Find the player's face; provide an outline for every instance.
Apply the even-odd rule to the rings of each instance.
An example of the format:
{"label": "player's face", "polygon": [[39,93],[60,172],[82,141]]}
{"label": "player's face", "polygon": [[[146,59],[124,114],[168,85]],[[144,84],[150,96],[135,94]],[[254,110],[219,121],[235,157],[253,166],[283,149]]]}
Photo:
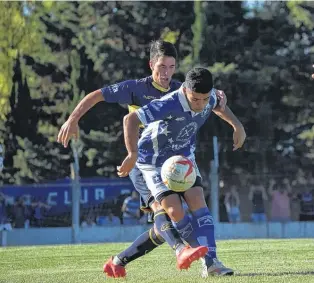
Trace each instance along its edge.
{"label": "player's face", "polygon": [[153,79],[156,83],[164,88],[168,88],[172,77],[175,71],[175,67],[176,61],[174,57],[162,56],[163,57],[159,57],[155,60],[150,62],[149,61],[152,72]]}
{"label": "player's face", "polygon": [[210,95],[210,93],[204,93],[206,94],[201,93],[197,93],[187,88],[183,88],[183,92],[184,92],[188,101],[190,108],[195,112],[202,112],[205,108],[209,101]]}

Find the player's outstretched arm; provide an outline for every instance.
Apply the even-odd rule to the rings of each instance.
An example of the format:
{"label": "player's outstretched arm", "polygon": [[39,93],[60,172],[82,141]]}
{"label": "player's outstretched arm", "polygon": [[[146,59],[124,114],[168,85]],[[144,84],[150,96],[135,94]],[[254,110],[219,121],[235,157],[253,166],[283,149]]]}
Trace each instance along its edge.
{"label": "player's outstretched arm", "polygon": [[242,124],[234,114],[228,106],[226,106],[224,111],[223,111],[219,109],[214,109],[213,112],[233,127],[234,131],[233,138],[234,143],[233,145],[233,149],[234,151],[242,147],[243,144],[246,138],[246,134],[244,128]]}
{"label": "player's outstretched arm", "polygon": [[78,131],[79,133],[78,123],[81,117],[90,109],[96,104],[101,101],[104,101],[104,98],[100,89],[99,89],[85,96],[79,103],[71,114],[67,121],[63,124],[60,130],[57,138],[57,142],[62,144],[66,148],[71,137],[78,138]]}
{"label": "player's outstretched arm", "polygon": [[127,157],[124,160],[121,165],[117,167],[119,177],[126,177],[133,168],[134,167],[137,160],[138,154],[138,149],[137,145],[139,137],[139,127],[141,123],[140,119],[138,117],[135,112],[132,112],[125,116],[123,121],[124,131],[124,135],[125,143],[128,153]]}

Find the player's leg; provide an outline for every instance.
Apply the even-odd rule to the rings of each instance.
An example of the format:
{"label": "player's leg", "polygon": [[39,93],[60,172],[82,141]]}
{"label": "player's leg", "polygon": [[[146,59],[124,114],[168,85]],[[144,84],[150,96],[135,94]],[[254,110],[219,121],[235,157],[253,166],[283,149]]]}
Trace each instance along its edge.
{"label": "player's leg", "polygon": [[[152,228],[142,234],[127,248],[120,253],[110,258],[104,265],[103,269],[107,276],[112,277],[125,277],[126,273],[125,266],[129,263],[142,256],[148,253],[164,242],[163,238],[157,233],[155,228]],[[160,207],[154,204],[155,201],[147,187],[140,171],[136,167],[130,172],[129,176],[135,188],[140,194],[141,209],[145,211],[153,211],[152,210],[158,211]]]}
{"label": "player's leg", "polygon": [[159,203],[155,202],[153,197],[146,185],[141,173],[138,168],[134,168],[130,173],[130,177],[136,189],[141,194],[141,209],[146,211],[150,210],[154,211],[155,217],[154,216],[155,223],[154,227],[140,235],[129,247],[117,255],[109,259],[104,266],[104,272],[110,277],[123,277],[126,275],[125,266],[132,261],[148,253],[163,243],[165,238],[170,246],[173,247],[177,255],[177,261],[179,261],[178,267],[184,267],[188,252],[185,251],[185,246],[176,231],[172,226],[172,223],[167,215],[164,211]]}
{"label": "player's leg", "polygon": [[[147,167],[142,167],[144,168],[140,168],[142,172],[147,185],[154,197],[162,206],[164,210],[163,214],[167,213],[171,220],[180,237],[188,243],[192,248],[192,242],[194,248],[199,248],[199,253],[196,253],[195,257],[193,261],[198,259],[200,254],[208,250],[206,247],[198,245],[197,241],[193,234],[193,231],[190,217],[185,212],[183,208],[180,196],[172,191],[162,182],[160,174],[160,168],[153,167],[148,169]],[[169,220],[169,227],[173,227],[172,226]],[[161,229],[161,232],[166,229]],[[165,237],[162,233],[161,235],[165,238]],[[193,250],[191,248],[191,253]],[[155,219],[156,222],[156,216]]]}
{"label": "player's leg", "polygon": [[196,235],[197,239],[200,244],[208,247],[209,251],[206,255],[204,261],[203,273],[202,276],[206,277],[209,275],[233,275],[233,270],[224,266],[217,258],[216,251],[216,246],[214,225],[212,216],[208,208],[204,197],[203,190],[201,183],[201,179],[198,175],[195,185],[184,193],[185,200],[189,207],[191,211],[193,229]]}
{"label": "player's leg", "polygon": [[175,250],[177,254],[185,247],[180,237],[174,228],[173,229],[172,223],[169,217],[162,208],[160,204],[154,200],[151,192],[147,186],[141,171],[136,167],[130,172],[129,176],[135,188],[141,196],[141,209],[146,211],[150,209],[154,212],[154,223],[155,221],[154,230],[154,234],[160,238],[162,242],[165,241]]}
{"label": "player's leg", "polygon": [[180,237],[189,244],[190,247],[192,247],[192,241],[194,248],[199,248],[199,252],[196,257],[193,261],[198,259],[200,253],[204,253],[208,248],[197,244],[197,241],[193,234],[191,222],[190,218],[183,208],[180,196],[176,193],[170,190],[162,181],[160,173],[161,168],[142,166],[138,169],[140,169],[147,185],[155,199],[157,201],[161,204],[165,212],[169,217]]}
{"label": "player's leg", "polygon": [[153,227],[147,231],[142,234],[126,249],[117,255],[110,258],[105,264],[103,268],[104,272],[109,277],[114,277],[116,278],[121,277],[125,277],[126,273],[125,266],[129,263],[142,256],[148,253],[163,243],[163,239],[157,236]]}

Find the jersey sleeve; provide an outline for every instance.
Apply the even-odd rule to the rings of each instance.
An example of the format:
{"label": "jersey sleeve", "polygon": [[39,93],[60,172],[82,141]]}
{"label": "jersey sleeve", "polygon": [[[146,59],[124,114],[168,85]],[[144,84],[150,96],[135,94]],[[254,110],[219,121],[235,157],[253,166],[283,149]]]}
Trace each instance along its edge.
{"label": "jersey sleeve", "polygon": [[153,122],[165,119],[166,118],[172,114],[176,106],[176,101],[175,97],[171,96],[172,97],[164,97],[161,99],[157,99],[153,100],[148,104],[146,106],[142,107],[135,111],[136,114],[142,123],[145,126]]}
{"label": "jersey sleeve", "polygon": [[127,80],[129,81],[124,81],[119,83],[104,87],[101,90],[103,96],[105,101],[110,103],[131,104],[132,104],[132,96],[136,89],[137,84],[137,80]]}
{"label": "jersey sleeve", "polygon": [[211,91],[211,98],[212,96],[214,100],[213,105],[213,109],[215,109],[218,105],[219,107],[219,98],[217,94],[217,90],[213,88]]}

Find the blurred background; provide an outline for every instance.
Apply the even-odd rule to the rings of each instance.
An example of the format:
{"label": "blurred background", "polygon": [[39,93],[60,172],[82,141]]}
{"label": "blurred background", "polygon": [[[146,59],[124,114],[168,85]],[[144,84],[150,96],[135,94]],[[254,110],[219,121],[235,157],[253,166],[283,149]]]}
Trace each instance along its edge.
{"label": "blurred background", "polygon": [[[314,221],[314,174],[313,169],[314,149],[313,82],[311,76],[314,59],[314,2],[296,1],[282,2],[278,1],[164,2],[51,2],[22,1],[18,2],[0,2],[0,154],[3,159],[3,169],[0,175],[0,227],[7,230],[20,228],[71,226],[71,165],[76,154],[78,159],[81,190],[80,222],[82,226],[122,225],[125,221],[123,212],[128,203],[138,199],[128,178],[117,180],[116,169],[125,156],[122,120],[127,111],[122,105],[99,103],[80,120],[80,140],[66,149],[55,142],[58,131],[78,102],[90,92],[115,82],[149,76],[149,45],[152,40],[161,39],[175,43],[179,57],[175,79],[183,80],[185,72],[195,65],[207,66],[215,75],[215,87],[224,90],[228,98],[228,104],[244,125],[248,136],[245,146],[237,152],[232,152],[232,129],[213,115],[203,127],[198,137],[197,160],[203,175],[206,197],[210,198],[210,162],[213,158],[213,136],[217,136],[219,145],[219,210],[220,222]],[[133,224],[147,223],[147,216],[138,210]]]}

